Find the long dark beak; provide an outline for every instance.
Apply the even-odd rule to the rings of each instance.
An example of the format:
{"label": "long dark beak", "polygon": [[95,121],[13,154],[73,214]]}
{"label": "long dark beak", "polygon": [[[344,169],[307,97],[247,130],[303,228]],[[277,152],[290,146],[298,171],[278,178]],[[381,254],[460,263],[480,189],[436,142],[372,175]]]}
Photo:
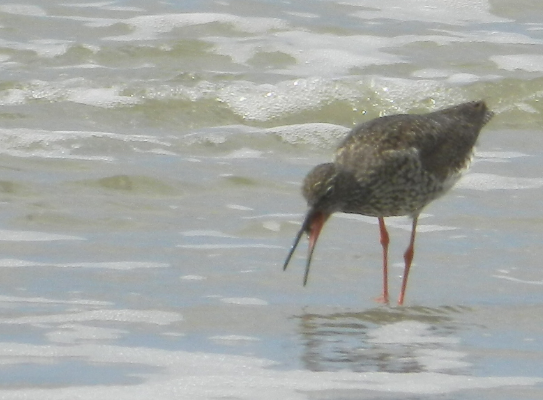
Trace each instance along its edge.
{"label": "long dark beak", "polygon": [[306,262],[306,266],[303,283],[304,287],[306,285],[308,278],[311,261],[314,249],[318,238],[323,226],[330,215],[323,212],[310,209],[307,214],[301,227],[295,238],[294,242],[288,254],[283,267],[285,271],[301,238],[304,232],[308,234],[309,238],[308,254]]}

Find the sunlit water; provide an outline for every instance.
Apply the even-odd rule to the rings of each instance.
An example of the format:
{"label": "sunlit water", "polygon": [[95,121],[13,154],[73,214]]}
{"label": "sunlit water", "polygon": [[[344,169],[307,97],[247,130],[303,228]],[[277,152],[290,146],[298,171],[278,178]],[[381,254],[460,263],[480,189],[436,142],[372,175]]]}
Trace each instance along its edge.
{"label": "sunlit water", "polygon": [[[70,0],[0,4],[0,308],[0,398],[5,399],[359,399],[543,399],[543,216],[543,117],[543,7],[540,2],[415,0],[357,1],[114,1]],[[308,286],[302,288],[305,242],[284,274],[281,266],[306,209],[298,187],[311,166],[330,159],[337,142],[355,123],[382,115],[425,112],[465,101],[483,99],[497,115],[483,131],[472,169],[450,194],[430,205],[421,217],[417,247],[405,307],[383,307],[374,302],[381,285],[381,252],[375,218],[338,214],[328,222],[316,250]],[[409,238],[410,220],[390,219],[391,290],[396,297],[402,272],[402,254]]]}

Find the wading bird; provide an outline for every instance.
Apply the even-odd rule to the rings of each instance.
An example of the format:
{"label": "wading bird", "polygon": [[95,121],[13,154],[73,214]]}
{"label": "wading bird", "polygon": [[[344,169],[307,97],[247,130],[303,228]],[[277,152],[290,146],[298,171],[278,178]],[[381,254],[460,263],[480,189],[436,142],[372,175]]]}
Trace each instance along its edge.
{"label": "wading bird", "polygon": [[383,218],[393,216],[412,216],[412,227],[410,241],[404,256],[405,265],[398,304],[403,305],[411,263],[413,259],[417,220],[422,208],[448,191],[457,182],[461,175],[469,166],[480,130],[494,116],[483,100],[461,104],[434,112],[417,115],[400,114],[377,118],[356,126],[339,145],[333,162],[318,165],[309,172],[303,181],[302,192],[308,204],[306,216],[284,263],[285,271],[303,234],[308,234],[309,245],[304,278],[304,287],[307,282],[313,252],[322,227],[333,212],[361,214],[378,218],[383,256],[383,293],[379,300],[385,303],[389,303],[388,282],[388,252],[389,236]]}

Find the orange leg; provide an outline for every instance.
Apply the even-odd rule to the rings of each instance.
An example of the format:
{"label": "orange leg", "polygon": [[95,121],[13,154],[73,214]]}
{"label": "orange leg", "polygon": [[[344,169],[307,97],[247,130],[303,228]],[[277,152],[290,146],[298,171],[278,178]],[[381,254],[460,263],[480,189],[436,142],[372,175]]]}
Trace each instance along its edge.
{"label": "orange leg", "polygon": [[398,301],[398,305],[403,305],[407,283],[410,269],[414,254],[414,245],[416,233],[416,229],[418,218],[418,214],[413,217],[411,236],[409,245],[404,255],[405,266],[400,294]]}
{"label": "orange leg", "polygon": [[383,292],[382,296],[377,299],[377,301],[387,304],[389,303],[388,282],[388,254],[389,236],[385,224],[383,217],[378,217],[380,232],[380,242],[382,246],[383,250]]}

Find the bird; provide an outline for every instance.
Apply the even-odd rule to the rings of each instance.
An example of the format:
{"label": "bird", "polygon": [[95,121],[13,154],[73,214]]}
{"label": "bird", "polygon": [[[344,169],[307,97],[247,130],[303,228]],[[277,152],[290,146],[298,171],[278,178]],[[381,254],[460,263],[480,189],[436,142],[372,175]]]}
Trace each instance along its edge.
{"label": "bird", "polygon": [[379,117],[355,126],[339,144],[332,162],[317,165],[306,176],[302,185],[302,193],[309,207],[283,266],[285,271],[304,233],[308,235],[308,248],[303,285],[307,284],[312,257],[320,233],[328,218],[335,212],[351,213],[377,217],[383,258],[383,289],[378,301],[389,304],[388,278],[388,253],[389,237],[384,218],[394,216],[410,216],[412,220],[410,240],[404,255],[404,268],[398,304],[403,306],[408,279],[413,257],[418,218],[423,208],[452,188],[464,172],[469,168],[480,131],[495,114],[488,109],[484,100],[468,102],[424,114],[399,114]]}

